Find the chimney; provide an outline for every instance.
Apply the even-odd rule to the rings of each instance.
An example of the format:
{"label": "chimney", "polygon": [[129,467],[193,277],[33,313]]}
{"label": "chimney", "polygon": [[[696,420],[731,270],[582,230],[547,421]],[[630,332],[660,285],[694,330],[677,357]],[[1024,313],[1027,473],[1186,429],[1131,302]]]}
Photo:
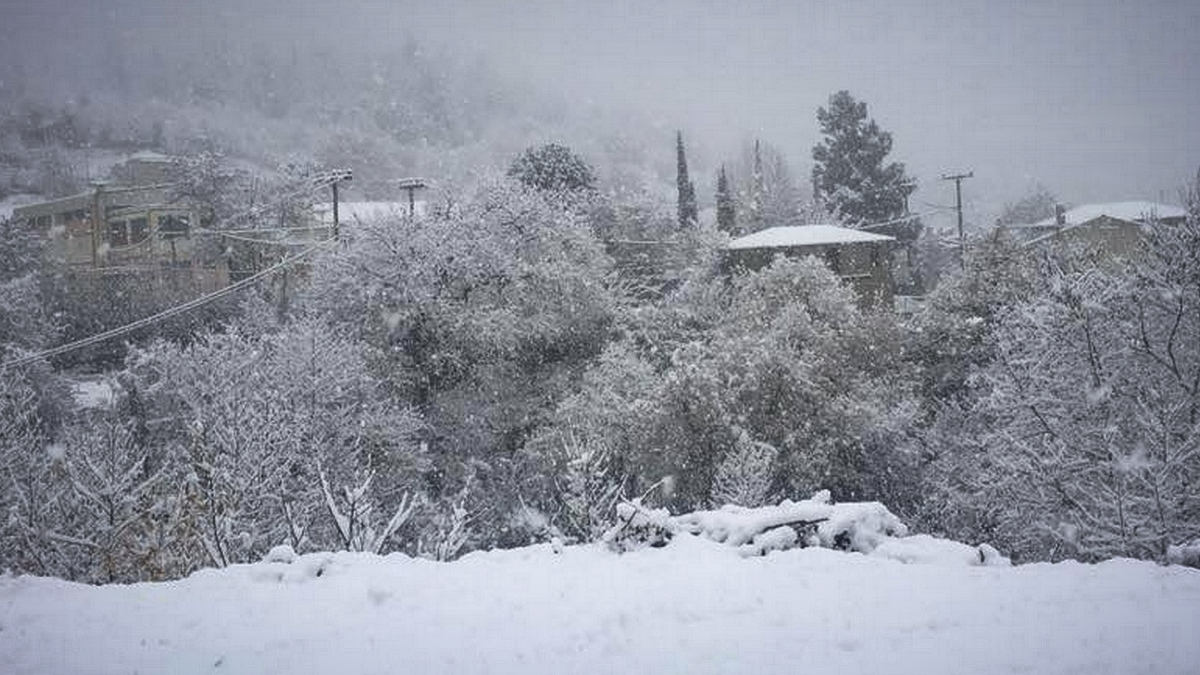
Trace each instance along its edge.
{"label": "chimney", "polygon": [[1055,218],[1057,226],[1063,226],[1066,224],[1065,213],[1065,207],[1061,204],[1055,204],[1054,211],[1055,209]]}

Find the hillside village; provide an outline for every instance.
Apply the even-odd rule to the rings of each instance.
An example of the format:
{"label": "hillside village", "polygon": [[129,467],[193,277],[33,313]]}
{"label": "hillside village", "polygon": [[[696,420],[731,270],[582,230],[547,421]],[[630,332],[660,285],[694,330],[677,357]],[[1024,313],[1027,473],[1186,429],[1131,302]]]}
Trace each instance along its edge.
{"label": "hillside village", "polygon": [[[218,8],[124,0],[110,5],[30,4],[0,22],[0,673],[165,671],[412,672],[624,671],[1185,672],[1198,661],[1200,570],[1200,184],[1186,104],[1191,41],[1159,39],[1196,12],[1073,8],[1091,19],[1089,38],[1056,29],[1062,11],[984,5],[941,13],[916,5],[805,10],[645,2],[629,17],[600,2],[568,9],[409,3],[279,7],[264,0]],[[71,49],[43,49],[59,35],[71,35]]]}

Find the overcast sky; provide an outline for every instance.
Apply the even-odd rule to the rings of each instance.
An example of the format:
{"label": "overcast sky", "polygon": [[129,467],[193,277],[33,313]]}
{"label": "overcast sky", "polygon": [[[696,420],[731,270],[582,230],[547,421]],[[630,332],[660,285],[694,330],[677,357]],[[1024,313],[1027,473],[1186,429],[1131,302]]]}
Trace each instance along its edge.
{"label": "overcast sky", "polygon": [[429,10],[421,18],[447,37],[464,35],[505,63],[576,93],[645,109],[665,123],[733,148],[743,138],[757,134],[787,150],[799,174],[808,172],[808,151],[819,138],[814,111],[837,89],[847,89],[869,103],[872,115],[895,136],[894,157],[907,163],[922,184],[918,199],[945,204],[952,202],[951,184],[938,180],[944,171],[973,170],[978,178],[965,184],[966,194],[985,192],[989,201],[1016,199],[1039,180],[1072,203],[1139,198],[1174,198],[1178,188],[1200,165],[1200,2],[1179,0],[1063,2],[1031,0],[756,2],[611,0],[604,2],[464,3],[453,10]]}
{"label": "overcast sky", "polygon": [[1069,203],[1142,198],[1176,200],[1177,189],[1200,165],[1200,2],[1193,0],[919,0],[852,0],[815,2],[684,0],[399,1],[395,0],[199,2],[176,0],[2,0],[15,26],[49,28],[59,35],[85,30],[97,11],[119,11],[125,21],[186,30],[207,26],[253,30],[270,39],[368,46],[415,35],[441,45],[480,52],[502,72],[527,78],[576,100],[641,111],[668,129],[681,128],[715,157],[732,156],[743,140],[758,136],[787,151],[797,176],[808,176],[810,148],[818,138],[815,111],[836,89],[847,89],[869,104],[871,114],[895,136],[894,158],[905,162],[920,182],[919,201],[950,204],[954,190],[938,177],[945,171],[973,170],[977,177],[963,185],[969,204],[983,217],[984,209],[1021,196],[1040,181]]}

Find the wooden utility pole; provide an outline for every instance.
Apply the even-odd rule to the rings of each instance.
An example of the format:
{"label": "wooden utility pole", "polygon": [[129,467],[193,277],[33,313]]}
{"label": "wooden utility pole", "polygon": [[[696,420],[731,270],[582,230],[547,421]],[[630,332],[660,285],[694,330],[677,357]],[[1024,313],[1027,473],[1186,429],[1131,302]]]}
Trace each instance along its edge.
{"label": "wooden utility pole", "polygon": [[415,192],[420,189],[423,189],[427,186],[423,178],[404,178],[397,181],[397,186],[401,189],[407,191],[408,203],[408,213],[410,218],[415,217]]}
{"label": "wooden utility pole", "polygon": [[340,241],[339,202],[339,183],[342,181],[348,181],[352,180],[352,172],[348,169],[334,170],[332,179],[330,183],[332,190],[332,234],[335,241]]}
{"label": "wooden utility pole", "polygon": [[973,178],[973,171],[968,171],[970,172],[951,175],[943,175],[942,180],[954,180],[956,188],[956,200],[957,222],[958,233],[960,248],[960,266],[965,266],[965,244],[963,224],[963,215],[961,185],[963,179],[969,178]]}
{"label": "wooden utility pole", "polygon": [[339,191],[338,182],[332,182],[332,209],[333,231],[333,237],[335,241],[340,240],[339,223]]}
{"label": "wooden utility pole", "polygon": [[91,184],[93,191],[90,217],[91,223],[91,244],[92,264],[93,268],[99,267],[99,257],[103,234],[102,229],[106,221],[102,196],[102,192],[105,186],[104,181],[95,181]]}

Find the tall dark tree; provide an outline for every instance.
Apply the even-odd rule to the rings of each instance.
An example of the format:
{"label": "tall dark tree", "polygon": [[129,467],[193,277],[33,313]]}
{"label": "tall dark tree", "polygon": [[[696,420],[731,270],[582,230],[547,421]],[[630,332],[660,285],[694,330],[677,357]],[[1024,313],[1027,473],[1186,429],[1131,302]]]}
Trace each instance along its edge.
{"label": "tall dark tree", "polygon": [[685,149],[681,130],[677,134],[677,211],[679,224],[681,229],[696,225],[698,218],[698,211],[695,194],[694,185],[689,178]]}
{"label": "tall dark tree", "polygon": [[551,143],[525,150],[510,166],[507,175],[534,189],[550,191],[590,191],[595,189],[595,179],[593,171],[589,164],[563,145]]}
{"label": "tall dark tree", "polygon": [[896,219],[906,213],[906,199],[915,189],[914,181],[906,174],[904,164],[895,162],[884,163],[892,148],[892,135],[867,116],[867,103],[858,101],[844,89],[832,95],[827,108],[818,108],[817,116],[824,139],[812,149],[814,164],[812,175],[814,196],[822,202],[831,213],[854,225],[863,225]]}
{"label": "tall dark tree", "polygon": [[722,165],[718,174],[715,199],[717,225],[719,229],[732,235],[738,234],[736,219],[736,208],[724,165]]}

